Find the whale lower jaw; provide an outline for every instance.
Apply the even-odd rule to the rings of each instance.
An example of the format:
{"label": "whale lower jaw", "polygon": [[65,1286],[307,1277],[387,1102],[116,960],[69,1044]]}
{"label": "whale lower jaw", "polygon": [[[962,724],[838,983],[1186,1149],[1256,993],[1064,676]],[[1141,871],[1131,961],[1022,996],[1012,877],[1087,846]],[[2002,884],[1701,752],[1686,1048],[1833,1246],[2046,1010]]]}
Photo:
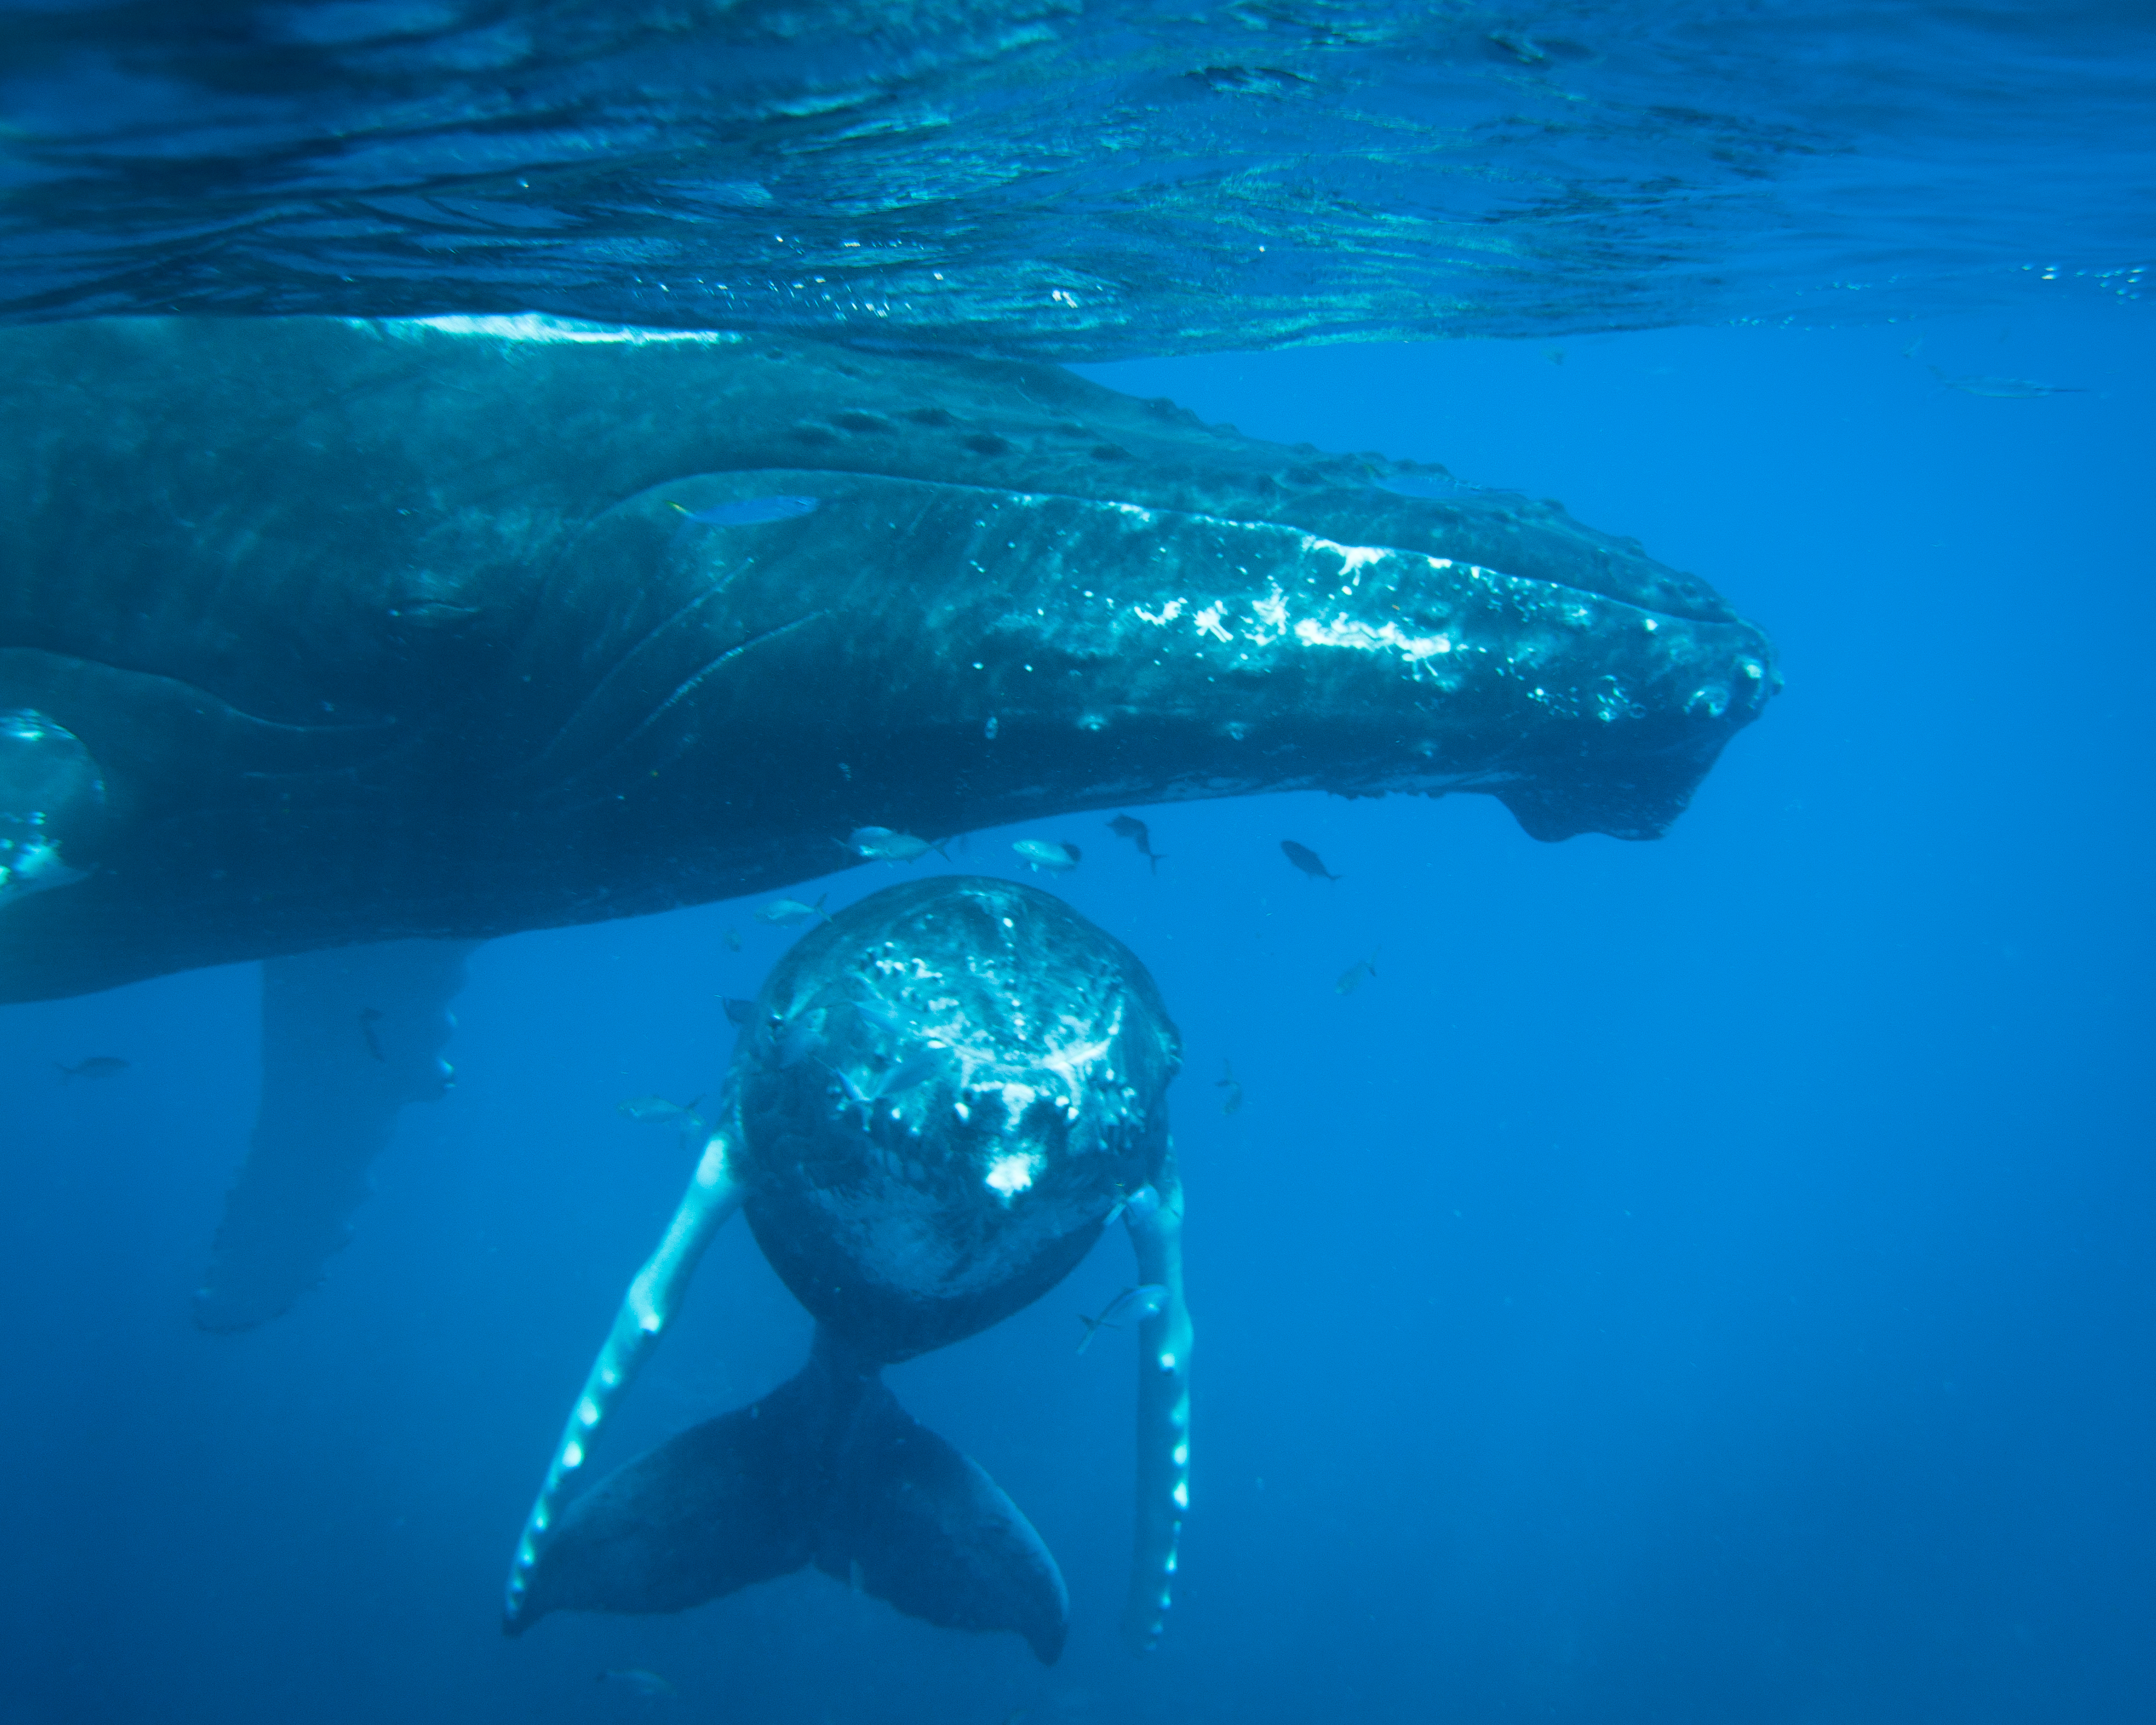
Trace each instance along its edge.
{"label": "whale lower jaw", "polygon": [[1332,772],[1240,778],[1217,776],[1165,785],[1147,779],[1098,785],[1075,793],[1040,788],[1012,797],[983,824],[1004,825],[1092,811],[1249,796],[1316,793],[1351,799],[1401,795],[1439,798],[1452,793],[1490,795],[1506,806],[1530,838],[1553,842],[1592,832],[1629,841],[1660,838],[1687,807],[1703,770],[1689,758],[1674,757],[1661,770],[1650,760],[1625,778],[1583,774],[1581,783],[1553,784],[1547,771],[1398,771],[1343,783]]}

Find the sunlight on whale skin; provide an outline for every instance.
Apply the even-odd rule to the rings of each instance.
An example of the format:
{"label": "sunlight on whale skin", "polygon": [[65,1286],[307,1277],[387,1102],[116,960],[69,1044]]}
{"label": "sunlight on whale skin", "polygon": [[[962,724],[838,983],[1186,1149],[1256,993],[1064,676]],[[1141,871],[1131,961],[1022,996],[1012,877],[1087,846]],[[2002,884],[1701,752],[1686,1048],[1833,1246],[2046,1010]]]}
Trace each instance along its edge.
{"label": "sunlight on whale skin", "polygon": [[[1182,1194],[1167,1128],[1166,1089],[1180,1065],[1180,1040],[1150,976],[1130,950],[1051,896],[1024,885],[959,875],[891,886],[846,909],[792,947],[763,983],[752,1028],[737,1043],[716,1126],[660,1245],[634,1280],[572,1410],[516,1552],[505,1600],[505,1628],[517,1635],[552,1611],[674,1612],[812,1564],[910,1615],[948,1627],[1019,1632],[1045,1664],[1059,1657],[1067,1633],[1069,1594],[1053,1557],[1022,1513],[978,1466],[904,1414],[880,1379],[881,1368],[979,1333],[1061,1281],[1119,1215],[1132,1236],[1139,1281],[1160,1294],[1138,1327],[1137,1517],[1124,1634],[1135,1651],[1150,1651],[1164,1628],[1188,1497],[1190,1326],[1181,1276]],[[606,1420],[670,1322],[708,1240],[742,1209],[768,1261],[818,1322],[808,1366],[762,1401],[683,1431],[572,1498]]]}
{"label": "sunlight on whale skin", "polygon": [[809,341],[594,331],[528,319],[388,324],[298,320],[89,321],[0,331],[0,470],[16,503],[0,530],[0,706],[80,738],[105,787],[95,819],[48,832],[69,884],[1,904],[0,1000],[66,995],[189,967],[414,936],[467,939],[659,910],[777,887],[829,870],[833,837],[865,824],[932,834],[1092,808],[1280,790],[1490,792],[1538,837],[1656,835],[1779,684],[1768,643],[1702,584],[1528,499],[1450,485],[1440,470],[1264,444],[1038,365],[879,355]]}

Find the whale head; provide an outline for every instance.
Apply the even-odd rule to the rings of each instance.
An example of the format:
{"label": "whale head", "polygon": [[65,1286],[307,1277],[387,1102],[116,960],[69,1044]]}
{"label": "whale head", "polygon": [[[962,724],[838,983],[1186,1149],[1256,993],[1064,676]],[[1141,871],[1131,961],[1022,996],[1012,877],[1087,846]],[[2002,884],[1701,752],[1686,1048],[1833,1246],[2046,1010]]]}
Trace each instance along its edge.
{"label": "whale head", "polygon": [[[718,849],[818,844],[870,820],[921,832],[952,832],[1108,806],[1311,788],[1350,795],[1476,791],[1500,797],[1534,837],[1659,835],[1727,742],[1779,686],[1770,647],[1755,628],[1679,586],[1580,578],[1578,530],[1546,510],[1506,518],[1523,500],[1483,500],[1444,512],[1371,485],[1310,510],[1314,526],[1214,507],[858,472],[760,470],[674,479],[607,512],[569,553],[583,579],[622,590],[634,570],[638,623],[611,659],[578,642],[579,672],[535,665],[535,685],[616,685],[602,714],[587,706],[559,732],[534,789],[567,809],[606,806],[617,831],[648,819],[647,838],[704,826]],[[713,513],[757,494],[815,495],[814,513],[746,533],[683,532],[681,507]]]}
{"label": "whale head", "polygon": [[1018,883],[961,875],[893,886],[848,908],[790,949],[764,984],[755,1026],[737,1043],[722,1120],[750,1195],[747,1214],[767,1256],[803,1304],[865,1356],[894,1362],[971,1335],[1029,1303],[1070,1271],[1126,1200],[1160,1178],[1168,1149],[1165,1092],[1179,1065],[1179,1040],[1150,976],[1129,949],[1047,893]]}

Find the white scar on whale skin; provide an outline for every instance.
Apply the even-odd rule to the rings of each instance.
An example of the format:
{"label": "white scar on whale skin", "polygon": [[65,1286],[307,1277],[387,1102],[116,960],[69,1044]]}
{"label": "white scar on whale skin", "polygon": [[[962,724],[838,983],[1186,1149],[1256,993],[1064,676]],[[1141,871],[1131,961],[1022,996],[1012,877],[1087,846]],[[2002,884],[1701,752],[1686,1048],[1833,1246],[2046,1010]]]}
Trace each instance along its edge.
{"label": "white scar on whale skin", "polygon": [[740,1207],[746,1193],[728,1165],[726,1135],[714,1132],[660,1244],[634,1278],[572,1409],[518,1543],[506,1592],[506,1611],[512,1622],[517,1617],[531,1574],[558,1510],[563,1486],[588,1460],[602,1423],[655,1346],[679,1304],[703,1250],[716,1231]]}
{"label": "white scar on whale skin", "polygon": [[1164,1630],[1178,1561],[1178,1542],[1188,1504],[1190,1364],[1194,1331],[1184,1296],[1181,1241],[1184,1198],[1171,1152],[1158,1182],[1158,1204],[1141,1216],[1134,1206],[1124,1211],[1142,1284],[1158,1285],[1168,1291],[1159,1311],[1140,1326],[1137,1437],[1137,1487],[1132,1564],[1122,1624],[1125,1638],[1135,1653],[1152,1651]]}

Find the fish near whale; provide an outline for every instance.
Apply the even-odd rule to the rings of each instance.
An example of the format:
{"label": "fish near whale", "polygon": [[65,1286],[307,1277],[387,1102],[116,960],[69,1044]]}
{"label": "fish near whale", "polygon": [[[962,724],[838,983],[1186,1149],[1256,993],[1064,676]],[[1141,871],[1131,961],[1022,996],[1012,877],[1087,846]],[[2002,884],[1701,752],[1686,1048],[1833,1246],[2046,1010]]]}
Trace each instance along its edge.
{"label": "fish near whale", "polygon": [[[531,321],[139,320],[85,321],[0,332],[0,1002],[63,996],[192,967],[259,957],[293,970],[280,999],[322,991],[309,1036],[285,1037],[239,1192],[254,1220],[220,1244],[200,1312],[227,1328],[277,1311],[315,1274],[304,1251],[239,1297],[226,1271],[280,1225],[332,1245],[398,1106],[441,1090],[446,1004],[461,970],[427,947],[779,889],[827,870],[836,832],[948,833],[1095,809],[1286,789],[1497,795],[1534,836],[1656,836],[1778,685],[1768,643],[1702,583],[1524,497],[1412,483],[1431,470],[1265,444],[1040,365],[880,354],[795,338],[607,331]],[[270,1093],[362,1095],[320,1180],[321,1109],[269,1110]],[[365,1010],[389,1059],[358,1079],[343,1072]],[[377,957],[324,963],[311,955],[365,946]]]}
{"label": "fish near whale", "polygon": [[[1029,1304],[1062,1279],[1119,1214],[1127,1222],[1140,1269],[1137,1517],[1125,1634],[1141,1651],[1158,1640],[1168,1609],[1188,1490],[1191,1327],[1183,1295],[1179,1241],[1183,1201],[1167,1132],[1164,1091],[1180,1065],[1180,1042],[1149,975],[1122,945],[1039,889],[981,877],[950,877],[891,887],[855,905],[803,939],[774,968],[759,996],[759,1027],[737,1041],[716,1125],[676,1215],[631,1286],[572,1411],[511,1564],[504,1626],[515,1635],[558,1609],[673,1612],[813,1564],[911,1615],[951,1628],[1015,1630],[1050,1664],[1065,1643],[1069,1597],[1054,1558],[1024,1515],[978,1466],[905,1414],[880,1379],[880,1368],[966,1338]],[[758,1402],[681,1432],[573,1497],[608,1415],[665,1330],[711,1235],[739,1209],[773,1266],[818,1322],[810,1360],[798,1375]],[[929,1069],[857,1115],[853,1096],[925,1062]],[[816,1024],[819,1058],[787,1060],[786,1026]]]}

